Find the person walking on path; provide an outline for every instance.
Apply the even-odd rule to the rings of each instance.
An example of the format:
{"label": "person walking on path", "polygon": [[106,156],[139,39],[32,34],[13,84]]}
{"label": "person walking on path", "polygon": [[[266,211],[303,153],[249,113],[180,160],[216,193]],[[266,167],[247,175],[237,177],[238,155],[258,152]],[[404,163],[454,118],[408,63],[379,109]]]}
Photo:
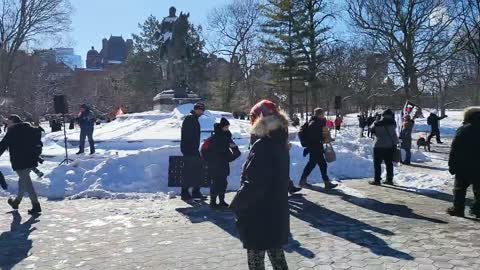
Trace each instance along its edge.
{"label": "person walking on path", "polygon": [[405,150],[406,154],[405,160],[401,162],[405,165],[410,165],[411,163],[411,156],[412,138],[412,134],[415,122],[414,121],[409,114],[404,117],[404,120],[401,132],[400,131],[401,148]]}
{"label": "person walking on path", "polygon": [[0,157],[8,148],[10,155],[10,159],[12,167],[19,177],[18,184],[19,185],[17,197],[15,199],[9,198],[8,203],[14,210],[18,209],[25,193],[28,193],[33,207],[28,212],[33,215],[42,212],[41,207],[30,176],[32,169],[38,167],[38,159],[37,148],[42,147],[36,139],[35,131],[30,124],[23,122],[18,115],[11,115],[8,119],[8,128],[5,136],[0,143]]}
{"label": "person walking on path", "polygon": [[430,114],[430,115],[427,119],[427,124],[431,126],[431,132],[427,139],[428,143],[430,143],[432,138],[435,136],[436,138],[436,142],[439,144],[443,144],[442,140],[441,142],[441,137],[439,125],[440,124],[439,122],[445,118],[449,116],[445,115],[441,117],[438,117],[435,111]]}
{"label": "person walking on path", "polygon": [[80,111],[76,120],[80,127],[80,135],[79,150],[77,155],[84,153],[85,143],[86,138],[88,137],[89,144],[90,148],[90,153],[92,156],[95,152],[95,149],[93,136],[95,121],[95,116],[91,109],[85,104],[80,105]]}
{"label": "person walking on path", "polygon": [[467,188],[471,185],[473,186],[474,202],[470,212],[478,218],[480,218],[480,180],[478,168],[478,156],[480,152],[480,107],[472,107],[467,109],[464,114],[464,121],[463,126],[458,129],[455,137],[452,143],[449,159],[449,172],[455,177],[453,193],[454,197],[453,206],[447,209],[447,213],[453,216],[463,217],[464,213]]}
{"label": "person walking on path", "polygon": [[389,185],[393,185],[394,170],[393,169],[393,157],[396,146],[397,147],[399,140],[396,131],[396,122],[394,119],[394,113],[390,109],[386,109],[383,113],[380,121],[376,121],[373,126],[372,131],[375,137],[374,142],[374,152],[373,156],[374,160],[374,173],[375,171],[374,181],[368,182],[372,185],[381,185],[381,166],[382,162],[385,162],[387,174],[386,180],[384,183]]}
{"label": "person walking on path", "polygon": [[336,187],[339,185],[331,183],[327,171],[328,166],[324,156],[324,143],[330,143],[331,139],[328,131],[326,127],[326,120],[324,114],[324,110],[320,108],[316,108],[314,111],[314,115],[308,125],[306,132],[306,150],[309,154],[309,160],[303,171],[300,182],[300,187],[312,187],[307,181],[308,177],[314,168],[318,165],[325,185],[325,189],[331,189]]}
{"label": "person walking on path", "polygon": [[[232,139],[232,135],[229,130],[230,122],[225,118],[221,118],[220,123],[214,123],[214,133],[210,138],[206,140],[202,146],[202,157],[206,160],[208,167],[208,174],[212,181],[210,192],[210,198],[211,196],[210,204],[211,208],[215,209],[219,207],[223,208],[229,206],[225,201],[225,195],[228,183],[227,179],[230,173],[230,168],[229,163],[238,158],[241,154],[239,149]],[[220,202],[217,205],[217,196]]]}
{"label": "person walking on path", "polygon": [[[186,116],[182,124],[181,131],[181,151],[184,157],[196,157],[200,158],[200,151],[199,151],[201,135],[201,129],[199,119],[205,112],[205,105],[202,103],[195,103],[194,108],[188,116]],[[182,187],[181,192],[181,200],[200,199],[204,199],[203,195],[200,191],[200,186],[194,186],[191,195],[189,191],[190,186],[187,184]]]}
{"label": "person walking on path", "polygon": [[243,246],[247,250],[248,264],[250,270],[265,270],[265,256],[267,252],[274,270],[287,270],[288,267],[282,247],[287,244],[290,233],[290,227],[288,195],[290,160],[288,145],[288,118],[282,113],[275,113],[271,115],[258,117],[253,125],[252,136],[258,138],[254,143],[247,159],[244,164],[241,179],[241,187],[231,204],[231,208],[236,215],[237,227]]}

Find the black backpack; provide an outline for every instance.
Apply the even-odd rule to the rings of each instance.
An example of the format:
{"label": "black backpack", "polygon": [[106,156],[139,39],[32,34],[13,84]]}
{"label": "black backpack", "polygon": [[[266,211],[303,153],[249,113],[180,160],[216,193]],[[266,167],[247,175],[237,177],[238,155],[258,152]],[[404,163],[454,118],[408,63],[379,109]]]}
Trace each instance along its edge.
{"label": "black backpack", "polygon": [[308,143],[307,142],[307,131],[309,126],[309,122],[307,121],[301,126],[299,131],[298,133],[298,137],[302,147],[307,147]]}
{"label": "black backpack", "polygon": [[42,133],[43,129],[39,127],[31,127],[32,132],[31,135],[31,150],[36,156],[40,156],[42,154],[43,148],[42,137]]}

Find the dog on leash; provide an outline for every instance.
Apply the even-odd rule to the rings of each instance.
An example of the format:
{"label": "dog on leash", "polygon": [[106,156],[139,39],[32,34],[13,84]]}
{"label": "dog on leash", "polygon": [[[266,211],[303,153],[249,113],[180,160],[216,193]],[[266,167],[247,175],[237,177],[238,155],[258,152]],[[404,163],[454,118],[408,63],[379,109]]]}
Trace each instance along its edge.
{"label": "dog on leash", "polygon": [[431,143],[427,141],[424,137],[420,137],[417,141],[417,146],[419,150],[421,148],[419,147],[424,147],[424,150],[430,152],[431,152]]}

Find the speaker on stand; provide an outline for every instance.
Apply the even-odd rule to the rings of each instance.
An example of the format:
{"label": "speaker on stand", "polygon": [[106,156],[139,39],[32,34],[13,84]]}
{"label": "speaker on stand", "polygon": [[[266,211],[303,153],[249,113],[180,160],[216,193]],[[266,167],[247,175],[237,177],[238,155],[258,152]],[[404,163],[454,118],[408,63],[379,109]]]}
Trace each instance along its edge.
{"label": "speaker on stand", "polygon": [[65,155],[65,159],[58,165],[66,164],[74,160],[69,159],[68,154],[67,136],[66,129],[66,120],[65,115],[68,114],[68,104],[65,95],[55,95],[54,98],[54,109],[56,114],[61,114],[62,116],[63,121],[64,139]]}

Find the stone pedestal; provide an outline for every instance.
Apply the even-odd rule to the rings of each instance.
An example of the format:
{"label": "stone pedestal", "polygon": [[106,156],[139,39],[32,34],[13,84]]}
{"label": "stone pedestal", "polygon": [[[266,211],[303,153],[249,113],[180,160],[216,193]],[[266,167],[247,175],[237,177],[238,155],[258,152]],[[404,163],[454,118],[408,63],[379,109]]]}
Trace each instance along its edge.
{"label": "stone pedestal", "polygon": [[195,103],[201,100],[197,94],[191,93],[187,93],[187,97],[177,98],[175,96],[174,90],[167,90],[160,93],[153,98],[154,104],[154,110],[158,110],[161,112],[172,112],[177,106],[185,104]]}

